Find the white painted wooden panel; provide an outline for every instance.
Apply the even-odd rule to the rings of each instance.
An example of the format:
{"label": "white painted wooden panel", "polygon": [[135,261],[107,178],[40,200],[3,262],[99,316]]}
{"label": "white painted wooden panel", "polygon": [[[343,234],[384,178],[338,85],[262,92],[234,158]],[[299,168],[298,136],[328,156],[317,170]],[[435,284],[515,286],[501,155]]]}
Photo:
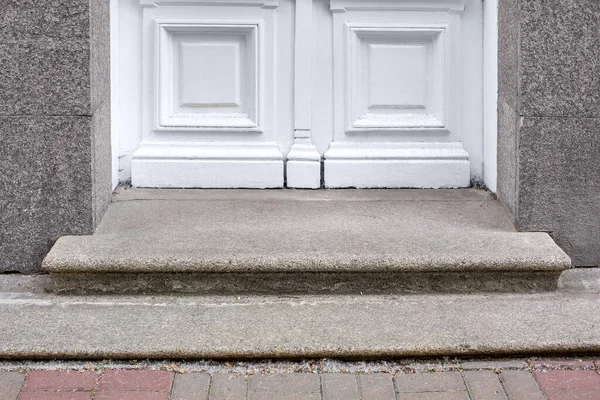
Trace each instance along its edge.
{"label": "white painted wooden panel", "polygon": [[276,56],[276,23],[278,2],[232,1],[207,1],[201,0],[182,2],[142,0],[140,4],[145,6],[143,17],[143,138],[132,159],[132,185],[143,187],[245,187],[252,188],[283,187],[284,156],[277,146],[275,130]]}
{"label": "white painted wooden panel", "polygon": [[[472,170],[470,151],[481,152],[481,138],[471,141],[469,150],[462,144],[472,133],[481,136],[481,113],[476,109],[476,115],[465,106],[470,98],[481,99],[481,78],[464,74],[465,66],[470,63],[481,68],[481,33],[474,28],[470,30],[471,37],[464,32],[464,20],[468,10],[470,19],[481,22],[480,5],[476,0],[455,1],[365,0],[330,0],[330,7],[333,17],[333,66],[334,76],[333,99],[333,141],[325,155],[325,186],[330,187],[464,187],[470,185]],[[481,165],[474,166],[480,177]]]}

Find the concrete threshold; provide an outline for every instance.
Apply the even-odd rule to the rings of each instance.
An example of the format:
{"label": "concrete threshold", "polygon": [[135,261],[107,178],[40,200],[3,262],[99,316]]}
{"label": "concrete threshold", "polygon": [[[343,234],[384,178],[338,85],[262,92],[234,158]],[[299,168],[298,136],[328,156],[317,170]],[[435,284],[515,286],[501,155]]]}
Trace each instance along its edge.
{"label": "concrete threshold", "polygon": [[96,233],[91,236],[69,236],[60,238],[44,261],[43,267],[54,278],[56,291],[76,294],[105,293],[269,293],[324,294],[460,292],[530,292],[555,290],[561,272],[570,267],[570,260],[546,233],[521,233],[516,231],[502,208],[489,193],[481,190],[334,190],[312,191],[277,190],[267,191],[239,190],[152,190],[120,189]]}
{"label": "concrete threshold", "polygon": [[530,294],[471,294],[372,295],[230,296],[157,296],[139,295],[63,296],[39,292],[15,292],[0,293],[0,319],[3,325],[0,340],[0,359],[139,359],[143,358],[232,359],[277,358],[291,359],[320,357],[354,359],[407,357],[536,355],[541,354],[583,354],[600,352],[600,302],[597,294],[576,294],[559,292]]}

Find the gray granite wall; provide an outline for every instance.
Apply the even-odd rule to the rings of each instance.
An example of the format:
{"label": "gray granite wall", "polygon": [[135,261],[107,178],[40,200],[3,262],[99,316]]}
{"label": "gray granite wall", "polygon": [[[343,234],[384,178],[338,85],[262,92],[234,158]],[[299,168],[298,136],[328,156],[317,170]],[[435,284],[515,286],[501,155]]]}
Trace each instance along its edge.
{"label": "gray granite wall", "polygon": [[55,239],[64,234],[89,234],[93,231],[110,199],[110,154],[109,83],[108,1],[98,0],[2,0],[0,11],[0,272],[15,271],[30,273],[38,271],[41,261]]}
{"label": "gray granite wall", "polygon": [[499,20],[499,175],[498,196],[510,212],[518,228],[525,231],[549,231],[562,248],[570,255],[577,266],[600,266],[600,2],[596,0],[500,0]]}

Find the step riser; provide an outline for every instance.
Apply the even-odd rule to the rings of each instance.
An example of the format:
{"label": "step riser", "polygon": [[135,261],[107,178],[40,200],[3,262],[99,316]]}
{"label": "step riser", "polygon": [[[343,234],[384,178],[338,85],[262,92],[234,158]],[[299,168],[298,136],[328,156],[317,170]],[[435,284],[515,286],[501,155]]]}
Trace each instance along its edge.
{"label": "step riser", "polygon": [[136,294],[161,293],[206,294],[395,294],[488,292],[493,293],[536,293],[556,290],[561,271],[532,271],[526,272],[497,271],[493,272],[430,272],[426,273],[410,272],[367,272],[363,273],[345,272],[304,272],[282,273],[274,272],[222,273],[51,273],[55,285],[54,292],[66,294]]}

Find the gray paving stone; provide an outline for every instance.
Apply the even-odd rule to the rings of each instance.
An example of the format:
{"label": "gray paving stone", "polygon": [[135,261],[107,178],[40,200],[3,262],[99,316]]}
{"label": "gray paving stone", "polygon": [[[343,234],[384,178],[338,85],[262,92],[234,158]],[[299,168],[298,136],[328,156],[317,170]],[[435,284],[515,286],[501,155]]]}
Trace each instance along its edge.
{"label": "gray paving stone", "polygon": [[245,375],[218,373],[212,375],[212,381],[210,391],[209,400],[245,400],[247,392],[247,378]]}
{"label": "gray paving stone", "polygon": [[357,375],[360,397],[362,399],[392,400],[395,399],[394,386],[391,374],[376,373],[378,374],[373,374]]}
{"label": "gray paving stone", "polygon": [[395,380],[396,384],[396,389],[398,393],[438,392],[449,391],[465,391],[466,389],[463,378],[459,372],[437,372],[435,373],[401,374],[396,376]]}
{"label": "gray paving stone", "polygon": [[447,392],[432,392],[410,393],[397,393],[397,400],[470,400],[469,396],[467,391],[449,391]]}
{"label": "gray paving stone", "polygon": [[20,391],[25,379],[25,374],[18,373],[14,372],[0,372],[0,400],[15,400],[17,396]]}
{"label": "gray paving stone", "polygon": [[508,370],[502,372],[500,375],[500,379],[508,395],[510,400],[545,400],[545,396],[540,389],[535,379],[530,371],[512,371]]}
{"label": "gray paving stone", "polygon": [[204,373],[190,373],[188,374],[177,374],[175,377],[171,397],[172,400],[196,400],[209,398],[208,396],[211,380],[211,375]]}
{"label": "gray paving stone", "polygon": [[249,392],[248,396],[248,400],[318,400],[321,398],[319,393],[294,393],[272,392]]}
{"label": "gray paving stone", "polygon": [[501,383],[497,374],[492,371],[465,371],[464,376],[472,400],[507,400]]}
{"label": "gray paving stone", "polygon": [[253,392],[282,393],[320,393],[320,380],[318,374],[302,373],[291,373],[289,374],[281,373],[276,374],[254,375],[250,377],[248,391]]}
{"label": "gray paving stone", "polygon": [[355,374],[346,374],[330,373],[321,375],[321,381],[323,393],[323,400],[358,400],[359,398],[357,378]]}
{"label": "gray paving stone", "polygon": [[469,396],[467,391],[449,391],[447,392],[432,392],[410,393],[397,393],[397,400],[470,400]]}
{"label": "gray paving stone", "polygon": [[461,367],[465,370],[492,370],[515,369],[523,369],[528,367],[527,361],[521,360],[480,360],[478,361],[471,361],[461,362]]}

